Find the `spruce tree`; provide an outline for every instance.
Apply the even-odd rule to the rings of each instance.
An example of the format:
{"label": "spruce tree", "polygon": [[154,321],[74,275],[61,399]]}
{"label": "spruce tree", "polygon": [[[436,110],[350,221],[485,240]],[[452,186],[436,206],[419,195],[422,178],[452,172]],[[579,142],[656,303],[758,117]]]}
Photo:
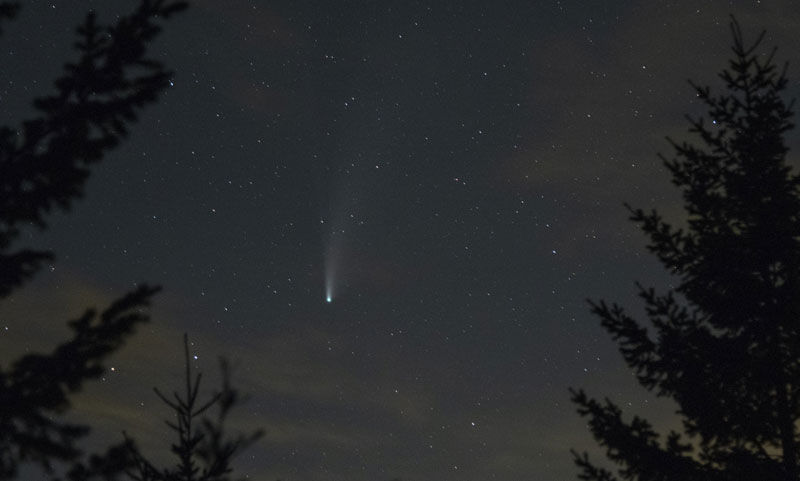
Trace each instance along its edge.
{"label": "spruce tree", "polygon": [[[256,430],[249,433],[232,436],[226,432],[225,424],[232,409],[242,401],[239,392],[231,386],[229,364],[221,358],[222,388],[202,402],[199,396],[202,373],[192,376],[188,337],[184,335],[185,390],[182,396],[176,390],[170,398],[154,387],[155,394],[174,412],[175,421],[165,421],[177,439],[171,446],[172,453],[178,458],[175,467],[159,468],[142,454],[135,442],[126,436],[128,452],[132,459],[132,466],[125,472],[131,481],[231,481],[233,470],[231,464],[233,457],[251,445],[263,435],[263,430]],[[215,406],[218,414],[214,417],[207,417],[206,412]]]}
{"label": "spruce tree", "polygon": [[800,177],[788,166],[785,134],[791,129],[792,103],[782,99],[787,87],[786,66],[776,65],[774,49],[766,55],[760,51],[765,32],[748,44],[734,18],[731,23],[734,55],[720,75],[726,89],[717,95],[708,87],[691,84],[707,110],[707,119],[688,117],[693,143],[670,141],[675,156],[662,158],[675,186],[681,190],[687,219],[680,228],[668,223],[658,211],[626,207],[648,238],[648,248],[675,278],[675,285],[664,292],[637,285],[650,327],[634,318],[617,304],[590,300],[591,309],[611,335],[641,385],[658,396],[672,398],[677,404],[683,432],[670,432],[662,439],[649,422],[639,417],[624,420],[621,409],[609,399],[597,401],[581,390],[571,390],[572,399],[617,472],[593,464],[586,453],[573,453],[582,480],[787,480],[798,480],[798,444],[797,423],[800,416]]}
{"label": "spruce tree", "polygon": [[[148,54],[148,47],[162,30],[162,22],[189,6],[184,0],[138,0],[130,14],[118,16],[112,24],[100,24],[92,11],[77,29],[77,60],[66,64],[53,94],[33,99],[37,115],[14,126],[0,126],[0,300],[7,298],[24,285],[54,254],[16,246],[24,226],[47,227],[46,215],[56,208],[66,210],[82,195],[93,166],[106,159],[108,153],[123,141],[145,107],[155,102],[170,83],[171,72],[159,61]],[[146,310],[159,288],[142,284],[98,313],[92,307],[68,323],[72,334],[49,353],[32,353],[15,360],[0,359],[0,481],[18,478],[21,464],[37,464],[53,481],[144,480],[226,481],[232,477],[231,458],[261,436],[261,431],[231,437],[225,428],[231,409],[242,401],[240,394],[230,386],[227,364],[222,363],[222,388],[204,404],[198,404],[199,375],[191,379],[187,343],[184,339],[186,370],[186,397],[175,396],[173,401],[156,390],[156,394],[176,412],[178,422],[170,424],[179,438],[172,451],[180,457],[177,469],[157,469],[143,456],[133,439],[125,436],[102,453],[86,455],[79,442],[89,434],[90,426],[67,421],[60,416],[70,409],[72,395],[105,372],[104,361],[118,350],[139,325],[150,320]],[[20,2],[0,1],[0,27],[20,12]],[[216,417],[199,417],[212,407],[218,408]]]}
{"label": "spruce tree", "polygon": [[[76,41],[77,59],[66,64],[52,94],[33,99],[36,115],[11,126],[0,126],[0,301],[9,297],[53,258],[53,253],[16,246],[23,228],[31,225],[46,228],[46,215],[55,209],[68,210],[74,201],[82,195],[92,167],[106,158],[107,154],[123,140],[145,106],[154,103],[169,84],[171,73],[162,63],[148,54],[148,48],[162,29],[163,21],[188,6],[183,0],[139,0],[129,14],[121,15],[111,24],[99,24],[94,13],[89,13],[78,28]],[[70,479],[110,479],[131,461],[124,443],[110,447],[104,455],[85,456],[78,443],[90,431],[88,426],[66,421],[60,416],[71,408],[71,397],[89,381],[99,378],[105,371],[104,360],[122,346],[138,325],[148,320],[146,308],[159,288],[141,285],[98,313],[93,307],[68,322],[72,335],[47,353],[30,353],[18,359],[0,359],[0,480],[17,478],[21,463],[37,464],[47,472],[66,467],[81,475]],[[0,27],[20,12],[20,2],[0,1]]]}

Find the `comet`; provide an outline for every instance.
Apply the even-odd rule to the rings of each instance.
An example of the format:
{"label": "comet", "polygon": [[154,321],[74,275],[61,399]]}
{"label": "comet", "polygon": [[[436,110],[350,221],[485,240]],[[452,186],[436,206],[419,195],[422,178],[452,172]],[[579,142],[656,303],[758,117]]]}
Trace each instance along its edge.
{"label": "comet", "polygon": [[344,232],[343,230],[339,231],[333,230],[329,234],[326,244],[324,254],[324,284],[325,300],[328,304],[332,303],[335,293],[337,293],[337,278],[341,259],[342,243],[344,239],[342,235]]}
{"label": "comet", "polygon": [[332,303],[334,295],[335,276],[336,266],[336,261],[329,256],[326,260],[325,273],[325,300],[328,304]]}

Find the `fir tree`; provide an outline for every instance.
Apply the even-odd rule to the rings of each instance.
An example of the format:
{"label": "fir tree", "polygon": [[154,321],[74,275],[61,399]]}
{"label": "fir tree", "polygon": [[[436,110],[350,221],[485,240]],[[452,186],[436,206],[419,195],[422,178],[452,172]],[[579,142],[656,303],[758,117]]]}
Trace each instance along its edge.
{"label": "fir tree", "polygon": [[[47,228],[46,215],[56,207],[67,211],[75,200],[81,197],[92,167],[103,160],[124,138],[144,107],[157,101],[172,75],[163,64],[148,55],[148,47],[160,32],[162,22],[189,5],[183,0],[140,0],[131,14],[119,16],[113,24],[101,26],[91,12],[77,30],[78,60],[65,65],[63,75],[55,81],[56,93],[33,100],[39,115],[12,127],[0,127],[0,299],[7,298],[35,274],[43,263],[53,260],[53,253],[14,247],[24,225]],[[231,409],[241,400],[237,391],[230,386],[227,365],[223,363],[223,389],[201,406],[197,404],[200,377],[191,378],[186,344],[186,397],[172,400],[155,391],[176,412],[178,441],[172,449],[181,458],[177,470],[157,470],[141,453],[132,439],[127,437],[101,454],[85,455],[78,442],[90,432],[90,426],[63,421],[59,416],[71,408],[71,395],[105,372],[104,361],[121,347],[138,325],[150,320],[145,309],[159,288],[142,284],[98,314],[93,308],[68,323],[73,335],[48,354],[28,354],[16,360],[0,361],[0,480],[17,478],[21,463],[35,463],[51,476],[60,471],[68,481],[113,480],[123,477],[139,480],[229,481],[232,456],[256,440],[262,432],[232,438],[223,429]],[[16,16],[21,8],[19,2],[0,1],[0,25]],[[197,418],[214,405],[219,411],[215,418]]]}
{"label": "fir tree", "polygon": [[[75,199],[81,197],[92,166],[98,163],[127,136],[129,126],[136,121],[141,110],[156,101],[168,84],[171,73],[158,61],[148,56],[147,48],[161,30],[161,21],[186,8],[186,2],[178,0],[140,0],[131,14],[119,16],[114,24],[100,25],[92,12],[77,29],[78,60],[65,65],[63,74],[55,81],[56,93],[33,100],[38,116],[20,122],[17,126],[0,126],[0,299],[7,298],[37,272],[43,263],[53,259],[53,253],[15,247],[23,226],[46,227],[45,215],[55,208],[67,210]],[[93,455],[84,464],[82,451],[76,443],[89,432],[88,426],[66,422],[59,416],[71,407],[70,397],[88,381],[99,378],[105,370],[103,361],[118,349],[138,325],[149,320],[145,309],[158,288],[143,285],[109,305],[99,316],[93,308],[68,323],[73,335],[48,354],[30,354],[16,360],[2,360],[0,366],[0,480],[16,478],[20,464],[26,462],[37,464],[49,472],[55,465],[70,466],[83,473],[81,480],[96,476],[108,479],[126,464],[125,445],[112,446],[106,455]],[[19,2],[0,2],[0,23],[13,19],[21,8]]]}
{"label": "fir tree", "polygon": [[[156,388],[154,393],[175,413],[175,421],[165,421],[170,429],[176,434],[177,440],[170,449],[179,460],[173,468],[158,468],[142,454],[134,442],[128,437],[128,448],[133,460],[133,467],[127,470],[128,476],[135,481],[230,481],[232,472],[231,463],[233,457],[253,443],[262,436],[263,431],[258,430],[246,435],[231,437],[225,433],[225,423],[233,407],[240,402],[240,394],[230,385],[230,374],[227,362],[221,359],[222,389],[205,401],[200,402],[198,396],[202,377],[199,372],[193,379],[191,371],[188,337],[184,335],[185,389],[183,396],[175,391],[171,399]],[[217,407],[217,416],[213,418],[203,415],[212,407]]]}
{"label": "fir tree", "polygon": [[720,75],[726,91],[714,95],[708,87],[691,84],[708,110],[709,121],[689,117],[690,131],[698,139],[695,144],[672,142],[675,157],[663,159],[675,185],[681,190],[687,216],[684,228],[673,227],[655,210],[648,212],[628,206],[632,219],[649,238],[648,248],[676,279],[675,287],[663,293],[637,285],[654,333],[616,304],[590,301],[591,309],[619,345],[622,355],[642,386],[657,395],[675,399],[684,432],[671,432],[661,440],[649,422],[637,416],[626,422],[619,407],[607,399],[603,402],[591,398],[582,390],[571,390],[573,401],[610,460],[619,468],[617,474],[591,463],[586,453],[573,453],[582,480],[608,481],[620,478],[628,480],[798,480],[798,444],[797,423],[800,413],[800,177],[788,166],[785,135],[791,128],[792,105],[781,98],[787,86],[786,67],[775,65],[775,50],[766,55],[759,52],[764,32],[748,47],[736,22],[732,19],[733,57]]}

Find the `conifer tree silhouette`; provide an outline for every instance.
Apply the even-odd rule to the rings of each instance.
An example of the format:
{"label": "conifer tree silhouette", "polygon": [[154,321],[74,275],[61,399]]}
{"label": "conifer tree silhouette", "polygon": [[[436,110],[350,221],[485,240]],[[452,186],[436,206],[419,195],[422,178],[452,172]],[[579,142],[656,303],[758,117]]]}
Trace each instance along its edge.
{"label": "conifer tree silhouette", "polygon": [[736,21],[732,18],[733,57],[720,76],[727,89],[721,94],[712,94],[710,88],[691,84],[707,108],[711,123],[689,117],[691,133],[699,137],[700,145],[672,142],[675,158],[663,160],[676,186],[682,191],[687,223],[683,229],[672,226],[656,211],[647,212],[627,206],[633,219],[649,238],[648,248],[677,279],[675,287],[664,293],[638,285],[654,335],[616,304],[591,302],[592,310],[615,341],[640,384],[657,395],[675,399],[684,432],[671,432],[661,440],[649,422],[637,416],[626,422],[619,407],[607,398],[603,403],[590,397],[582,390],[571,390],[573,401],[611,462],[619,467],[617,473],[591,463],[586,453],[573,453],[583,480],[771,480],[794,481],[798,479],[798,421],[800,417],[800,190],[800,178],[787,164],[786,132],[791,129],[792,104],[781,99],[787,86],[786,69],[775,66],[774,49],[767,56],[759,52],[765,33],[748,46]]}
{"label": "conifer tree silhouette", "polygon": [[[158,468],[142,454],[129,437],[128,447],[133,459],[133,468],[126,471],[133,481],[231,481],[231,461],[234,456],[260,438],[264,431],[258,430],[248,434],[231,437],[225,434],[224,424],[231,410],[240,401],[239,394],[230,384],[230,372],[226,361],[221,359],[222,389],[204,402],[198,401],[201,376],[200,372],[192,379],[188,338],[185,334],[184,339],[185,378],[185,392],[183,396],[175,392],[171,398],[165,395],[155,388],[155,393],[175,414],[176,422],[165,421],[177,436],[178,442],[172,445],[172,452],[178,457],[178,462],[174,468]],[[198,418],[215,405],[219,409],[215,419],[204,417],[198,422]]]}
{"label": "conifer tree silhouette", "polygon": [[[65,65],[63,74],[55,81],[56,93],[33,100],[38,116],[13,127],[0,126],[0,299],[6,298],[39,270],[43,262],[52,260],[52,253],[22,248],[14,251],[22,226],[33,225],[46,228],[45,215],[55,208],[68,210],[75,199],[81,197],[91,168],[126,137],[129,125],[136,121],[142,108],[154,102],[168,85],[170,73],[161,63],[147,56],[147,47],[161,30],[160,22],[187,7],[187,2],[176,0],[140,0],[131,14],[120,16],[112,25],[99,25],[93,13],[89,13],[77,32],[78,61]],[[126,463],[128,449],[122,444],[110,448],[106,456],[93,456],[84,464],[77,441],[88,433],[88,427],[62,421],[58,416],[70,408],[70,395],[81,389],[85,382],[99,377],[106,370],[102,361],[120,347],[138,325],[149,320],[144,309],[159,288],[143,285],[115,301],[98,315],[93,308],[69,323],[73,336],[59,345],[49,354],[30,354],[16,360],[2,360],[0,367],[0,480],[16,478],[21,462],[32,462],[50,472],[55,464],[73,465],[74,479],[90,479],[93,475],[108,479]],[[19,2],[0,2],[0,24],[15,17],[20,8]]]}

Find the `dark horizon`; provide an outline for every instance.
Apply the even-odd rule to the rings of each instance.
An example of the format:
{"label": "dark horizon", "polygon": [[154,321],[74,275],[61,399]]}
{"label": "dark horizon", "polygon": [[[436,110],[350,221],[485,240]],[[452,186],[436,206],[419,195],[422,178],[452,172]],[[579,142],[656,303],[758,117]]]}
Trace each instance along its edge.
{"label": "dark horizon", "polygon": [[[252,397],[238,412],[233,426],[265,428],[265,438],[234,461],[235,474],[268,480],[458,480],[577,479],[569,448],[600,452],[569,399],[568,387],[582,387],[597,398],[610,397],[630,414],[642,414],[659,427],[674,427],[673,405],[639,388],[585,299],[615,300],[641,315],[634,282],[665,288],[671,280],[645,248],[645,238],[629,220],[623,202],[681,219],[680,199],[657,155],[672,153],[664,137],[687,139],[685,114],[703,114],[687,79],[720,89],[718,75],[730,56],[729,17],[735,15],[749,40],[766,28],[765,54],[776,45],[780,62],[789,61],[789,98],[800,93],[795,30],[800,14],[791,2],[730,4],[604,2],[593,5],[530,2],[348,3],[336,8],[317,2],[200,2],[167,23],[152,52],[174,72],[171,87],[156,105],[145,109],[129,138],[91,173],[85,197],[67,213],[52,214],[48,231],[30,230],[21,245],[53,249],[57,260],[0,306],[0,345],[4,361],[30,351],[50,349],[67,334],[63,321],[80,315],[87,306],[101,307],[141,282],[163,285],[151,308],[152,317],[109,363],[114,368],[76,399],[74,419],[91,419],[97,444],[120,441],[124,429],[155,457],[169,449],[162,419],[170,415],[151,390],[173,391],[182,377],[181,337],[187,331],[207,388],[216,388],[218,355],[233,360],[235,385]],[[106,20],[131,8],[120,0],[107,2],[29,2],[0,38],[6,54],[0,93],[7,125],[29,116],[33,97],[49,93],[63,63],[72,59],[73,30],[90,7]],[[791,164],[796,166],[797,130],[788,133]]]}

